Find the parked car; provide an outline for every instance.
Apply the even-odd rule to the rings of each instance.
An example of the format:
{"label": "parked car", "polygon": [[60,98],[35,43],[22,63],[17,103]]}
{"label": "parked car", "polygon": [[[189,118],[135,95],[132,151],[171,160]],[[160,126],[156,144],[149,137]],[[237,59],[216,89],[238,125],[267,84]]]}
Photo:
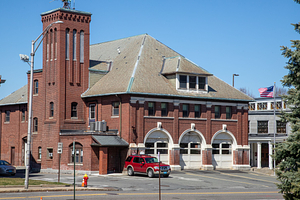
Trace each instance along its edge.
{"label": "parked car", "polygon": [[[131,155],[130,157],[129,155],[125,162],[124,170],[127,170],[127,175],[132,176],[136,173],[142,174],[146,174],[151,178],[155,176],[155,175],[159,175],[159,163],[157,158],[152,156],[146,155]],[[162,163],[160,163],[160,172],[164,177],[168,177],[171,172],[171,169],[169,165]]]}
{"label": "parked car", "polygon": [[0,174],[6,175],[10,175],[14,176],[16,173],[16,168],[8,162],[4,160],[0,160]]}

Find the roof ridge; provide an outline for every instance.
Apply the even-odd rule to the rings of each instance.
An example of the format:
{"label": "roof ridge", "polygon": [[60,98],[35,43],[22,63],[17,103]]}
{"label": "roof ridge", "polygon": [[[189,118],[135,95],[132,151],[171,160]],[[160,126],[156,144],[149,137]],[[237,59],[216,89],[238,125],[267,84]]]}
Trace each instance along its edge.
{"label": "roof ridge", "polygon": [[130,92],[134,79],[134,78],[136,71],[136,70],[138,66],[139,62],[142,52],[145,42],[147,35],[148,34],[146,34],[143,39],[140,49],[135,65],[133,71],[128,85],[127,90],[126,92]]}

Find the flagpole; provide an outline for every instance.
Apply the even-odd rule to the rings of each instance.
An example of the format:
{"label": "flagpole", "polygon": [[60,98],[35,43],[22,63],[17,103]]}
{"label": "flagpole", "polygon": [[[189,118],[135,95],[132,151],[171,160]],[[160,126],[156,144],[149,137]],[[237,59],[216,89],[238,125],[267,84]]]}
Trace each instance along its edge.
{"label": "flagpole", "polygon": [[274,82],[273,94],[274,98],[274,156],[273,160],[274,164],[274,177],[275,175],[275,163],[276,165],[275,161],[276,163],[275,159],[276,161],[275,157],[275,153],[276,141],[276,98],[275,100],[276,94],[276,82]]}

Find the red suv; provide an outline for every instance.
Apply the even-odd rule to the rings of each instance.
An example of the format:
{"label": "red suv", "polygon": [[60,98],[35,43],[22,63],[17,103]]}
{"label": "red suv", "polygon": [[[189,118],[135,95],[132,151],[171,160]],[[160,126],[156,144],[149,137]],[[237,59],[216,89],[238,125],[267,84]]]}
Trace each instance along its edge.
{"label": "red suv", "polygon": [[[147,155],[131,155],[126,159],[125,163],[124,170],[127,170],[128,175],[131,176],[135,173],[147,174],[150,178],[154,177],[154,176],[159,174],[159,166],[158,159],[155,157]],[[161,163],[160,166],[160,172],[164,177],[168,177],[171,171],[171,169],[169,165]]]}

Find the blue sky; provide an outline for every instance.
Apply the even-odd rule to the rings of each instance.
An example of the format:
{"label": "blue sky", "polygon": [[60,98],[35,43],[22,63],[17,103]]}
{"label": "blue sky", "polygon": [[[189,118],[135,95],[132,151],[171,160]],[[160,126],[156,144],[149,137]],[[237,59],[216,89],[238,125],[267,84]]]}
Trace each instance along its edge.
{"label": "blue sky", "polygon": [[[272,86],[276,81],[276,86],[281,87],[281,78],[289,72],[284,67],[287,60],[281,55],[280,46],[290,46],[290,40],[299,39],[299,35],[295,32],[291,23],[296,23],[300,21],[299,11],[300,5],[291,0],[254,0],[250,1],[232,0],[131,0],[75,0],[75,6],[76,10],[91,12],[92,16],[90,35],[91,44],[104,42],[146,33],[150,35],[208,71],[229,84],[232,85],[232,73],[240,74],[235,79],[235,88],[245,88],[255,96],[259,97],[258,88]],[[63,6],[60,0],[22,0],[8,1],[0,0],[0,12],[2,16],[0,23],[1,30],[0,35],[0,74],[6,81],[0,88],[0,100],[28,83],[26,72],[30,69],[29,65],[20,61],[19,54],[25,54],[30,55],[31,40],[35,40],[42,31],[41,13]],[[35,69],[41,69],[42,49],[40,47],[35,56]]]}

